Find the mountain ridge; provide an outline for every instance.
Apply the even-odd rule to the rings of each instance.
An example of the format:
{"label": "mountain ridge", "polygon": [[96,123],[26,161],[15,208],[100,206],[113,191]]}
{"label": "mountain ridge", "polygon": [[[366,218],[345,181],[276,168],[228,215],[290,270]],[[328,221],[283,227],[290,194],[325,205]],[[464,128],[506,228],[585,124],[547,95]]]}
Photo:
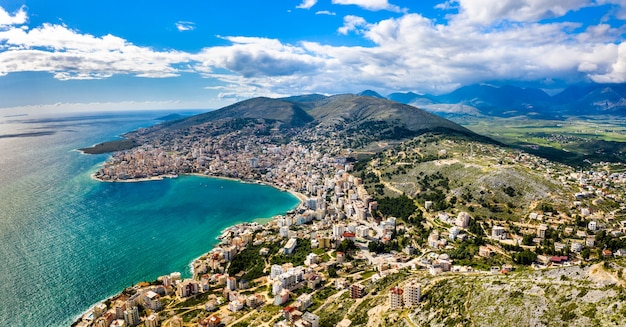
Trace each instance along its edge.
{"label": "mountain ridge", "polygon": [[[496,86],[481,84],[475,84],[461,87],[449,93],[439,95],[419,94],[412,92],[397,92],[389,94],[387,98],[403,103],[411,105],[433,112],[468,114],[505,117],[530,114],[546,116],[595,115],[626,115],[626,84],[583,84],[571,86],[554,95],[550,95],[538,88],[524,88],[510,85]],[[467,106],[476,109],[467,111]]]}

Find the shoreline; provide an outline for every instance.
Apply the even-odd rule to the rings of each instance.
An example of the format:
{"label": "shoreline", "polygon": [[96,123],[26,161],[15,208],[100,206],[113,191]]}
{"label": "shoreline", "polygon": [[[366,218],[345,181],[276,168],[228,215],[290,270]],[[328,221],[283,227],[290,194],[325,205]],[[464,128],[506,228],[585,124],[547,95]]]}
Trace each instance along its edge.
{"label": "shoreline", "polygon": [[232,177],[213,175],[207,175],[199,173],[186,173],[178,175],[171,175],[171,174],[148,177],[140,178],[119,179],[113,180],[105,180],[98,178],[94,173],[90,175],[92,179],[100,182],[111,183],[119,182],[124,183],[144,182],[153,181],[161,181],[167,179],[174,179],[180,176],[195,176],[199,177],[219,179],[243,183],[248,184],[256,184],[268,186],[275,188],[281,191],[290,193],[290,194],[298,199],[302,203],[308,199],[308,197],[302,193],[263,181],[259,181],[255,180],[254,182],[244,180]]}
{"label": "shoreline", "polygon": [[[255,184],[269,186],[281,191],[282,192],[288,192],[300,202],[294,207],[297,208],[303,204],[308,197],[301,193],[272,184],[260,181],[251,182],[231,177],[207,175],[199,173],[188,173],[181,176],[193,176],[218,179],[248,184]],[[216,243],[212,245],[210,249],[199,256],[191,260],[188,264],[192,278],[195,278],[194,266],[194,262],[205,256],[210,254],[220,242],[220,237],[224,232],[226,230],[241,224],[250,223],[257,223],[263,225],[268,223],[274,219],[274,217],[263,218],[257,217],[249,221],[236,223],[222,229],[216,239]],[[112,183],[116,182],[129,183],[138,182],[161,181],[167,178],[173,179],[178,177],[180,175],[163,175],[145,178],[121,180],[103,180],[96,177],[95,173],[90,175],[92,179],[101,182]],[[106,296],[104,299],[93,304],[86,310],[77,316],[71,326],[76,326],[80,324],[85,316],[98,304],[101,303],[119,298],[124,290],[121,290],[110,296]],[[133,285],[135,285],[145,281],[139,281]]]}

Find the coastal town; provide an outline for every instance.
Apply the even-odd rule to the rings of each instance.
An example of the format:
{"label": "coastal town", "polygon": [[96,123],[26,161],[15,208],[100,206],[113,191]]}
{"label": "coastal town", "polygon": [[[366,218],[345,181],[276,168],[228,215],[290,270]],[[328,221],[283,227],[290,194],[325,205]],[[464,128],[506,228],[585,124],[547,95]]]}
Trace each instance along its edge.
{"label": "coastal town", "polygon": [[[264,224],[244,223],[224,229],[215,247],[192,263],[192,275],[187,279],[178,271],[129,287],[119,294],[95,306],[76,322],[75,326],[177,326],[387,326],[391,325],[420,326],[425,318],[418,313],[441,301],[435,293],[440,284],[463,275],[465,279],[513,276],[520,271],[557,271],[562,284],[572,268],[594,277],[599,288],[614,285],[622,289],[625,250],[626,208],[622,195],[626,186],[626,170],[617,164],[601,163],[579,171],[522,152],[476,142],[455,140],[426,142],[424,137],[389,145],[378,157],[357,161],[358,152],[346,146],[351,141],[340,137],[334,128],[317,128],[278,137],[257,120],[247,120],[231,131],[208,136],[207,130],[224,126],[194,127],[175,137],[162,137],[150,143],[142,130],[134,133],[144,144],[132,150],[117,152],[94,176],[102,181],[131,181],[172,177],[188,174],[234,178],[247,182],[264,183],[291,192],[302,201],[297,208]],[[403,170],[426,162],[440,167],[453,164],[459,160],[489,159],[489,167],[515,165],[547,178],[570,193],[554,199],[550,204],[533,199],[534,207],[483,203],[460,194],[451,204],[450,194],[443,199],[422,196],[439,188],[422,183],[419,190],[402,188],[417,184],[395,179]],[[522,193],[510,186],[504,193]],[[507,213],[512,219],[499,218]]]}

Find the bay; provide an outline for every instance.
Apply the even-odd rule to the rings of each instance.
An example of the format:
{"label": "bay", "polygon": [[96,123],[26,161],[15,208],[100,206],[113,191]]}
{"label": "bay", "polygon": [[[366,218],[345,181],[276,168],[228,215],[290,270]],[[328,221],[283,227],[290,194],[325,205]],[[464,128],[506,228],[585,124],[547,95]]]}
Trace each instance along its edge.
{"label": "bay", "polygon": [[104,183],[90,177],[108,155],[84,155],[74,149],[112,139],[121,133],[156,123],[154,118],[168,114],[161,112],[138,112],[36,117],[0,117],[0,263],[0,277],[0,325],[15,326],[67,326],[93,304],[137,282],[153,279],[176,270],[188,276],[190,262],[212,248],[221,230],[236,223],[282,214],[298,205],[298,200],[288,193],[266,186],[227,180],[193,176],[182,176],[176,179],[130,183]]}

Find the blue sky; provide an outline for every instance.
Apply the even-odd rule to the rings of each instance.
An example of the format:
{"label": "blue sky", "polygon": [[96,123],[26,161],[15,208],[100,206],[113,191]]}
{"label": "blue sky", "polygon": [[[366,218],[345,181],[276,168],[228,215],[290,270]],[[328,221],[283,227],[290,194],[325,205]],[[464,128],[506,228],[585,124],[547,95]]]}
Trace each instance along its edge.
{"label": "blue sky", "polygon": [[556,91],[572,84],[585,82],[621,83],[626,81],[626,48],[625,37],[626,0],[442,0],[438,1],[362,0],[286,0],[279,1],[199,0],[179,3],[156,1],[56,1],[0,0],[0,109],[59,110],[63,108],[94,110],[107,109],[216,108],[254,96],[276,97],[309,93],[338,94],[372,89],[384,95],[394,92],[444,93],[464,85],[479,83],[526,85]]}

